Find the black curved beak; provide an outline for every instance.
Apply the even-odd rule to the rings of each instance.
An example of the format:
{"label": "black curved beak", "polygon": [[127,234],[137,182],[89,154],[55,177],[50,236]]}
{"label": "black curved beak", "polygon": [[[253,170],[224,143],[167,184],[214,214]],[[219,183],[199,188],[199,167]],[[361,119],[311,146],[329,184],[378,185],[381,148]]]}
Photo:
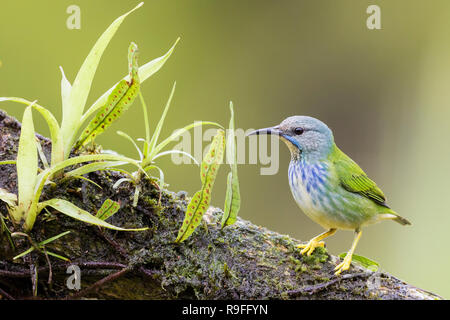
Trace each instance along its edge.
{"label": "black curved beak", "polygon": [[276,126],[272,127],[255,130],[245,135],[247,136],[265,134],[272,135],[276,135],[280,136],[281,135],[281,131],[279,130],[279,126]]}

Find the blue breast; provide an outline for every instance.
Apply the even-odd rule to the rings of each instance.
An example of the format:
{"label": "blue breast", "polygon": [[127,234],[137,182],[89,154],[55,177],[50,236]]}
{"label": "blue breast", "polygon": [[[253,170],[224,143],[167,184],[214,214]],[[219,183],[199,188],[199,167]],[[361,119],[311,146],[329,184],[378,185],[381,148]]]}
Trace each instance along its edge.
{"label": "blue breast", "polygon": [[327,191],[326,183],[328,178],[327,174],[328,172],[328,165],[324,162],[308,163],[303,160],[298,161],[292,161],[289,167],[289,182],[294,197],[298,204],[302,207],[313,205],[314,206],[321,206],[324,196]]}

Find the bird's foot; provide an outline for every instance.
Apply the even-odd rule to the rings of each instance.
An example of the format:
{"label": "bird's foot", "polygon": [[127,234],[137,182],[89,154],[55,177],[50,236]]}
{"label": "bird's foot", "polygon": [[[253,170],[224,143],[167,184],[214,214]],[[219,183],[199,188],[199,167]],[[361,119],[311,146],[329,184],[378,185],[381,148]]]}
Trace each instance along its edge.
{"label": "bird's foot", "polygon": [[301,244],[296,247],[302,249],[300,252],[303,256],[306,252],[307,256],[310,256],[314,251],[317,247],[324,247],[325,243],[322,241],[318,241],[314,239],[312,239],[306,244]]}
{"label": "bird's foot", "polygon": [[335,270],[335,275],[340,275],[342,271],[345,271],[349,269],[351,264],[352,259],[352,255],[347,254],[344,259],[343,262],[337,265],[334,270]]}

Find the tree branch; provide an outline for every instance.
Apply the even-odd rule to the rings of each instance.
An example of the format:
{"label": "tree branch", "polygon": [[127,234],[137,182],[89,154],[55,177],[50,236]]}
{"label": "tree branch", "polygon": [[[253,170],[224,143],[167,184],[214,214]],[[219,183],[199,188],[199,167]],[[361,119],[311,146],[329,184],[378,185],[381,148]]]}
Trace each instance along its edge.
{"label": "tree branch", "polygon": [[[134,189],[123,183],[116,191],[111,187],[122,176],[119,172],[102,172],[90,173],[87,177],[101,186],[101,190],[83,180],[71,180],[52,186],[46,186],[41,200],[57,197],[68,200],[90,212],[95,212],[107,197],[121,202],[121,210],[107,221],[113,224],[125,227],[150,227],[146,232],[116,232],[88,225],[55,212],[49,214],[41,213],[30,235],[34,241],[38,242],[70,229],[70,234],[49,244],[47,249],[70,258],[72,264],[77,264],[81,269],[82,290],[76,293],[65,286],[67,264],[52,259],[52,285],[48,284],[49,267],[44,254],[34,251],[30,255],[38,273],[37,294],[40,299],[52,298],[154,299],[341,299],[441,299],[438,296],[408,284],[384,272],[371,272],[354,264],[348,272],[339,277],[334,276],[333,270],[339,259],[328,254],[325,249],[319,248],[310,256],[302,256],[296,246],[301,242],[288,236],[279,234],[239,218],[234,225],[220,229],[221,209],[210,207],[205,215],[208,228],[199,227],[190,238],[180,244],[174,243],[178,229],[183,220],[187,202],[184,191],[177,194],[167,190],[159,191],[151,181],[142,181],[140,197],[136,208],[132,207]],[[15,238],[15,249],[11,248],[7,238],[3,233],[0,237],[0,295],[8,299],[32,297],[28,258],[13,262],[11,257],[28,248],[29,244],[23,238]],[[0,160],[15,159],[21,124],[0,110]],[[0,166],[0,187],[17,194],[15,165]],[[50,140],[38,135],[46,156],[50,158]],[[6,207],[2,202],[0,212],[6,215]]]}

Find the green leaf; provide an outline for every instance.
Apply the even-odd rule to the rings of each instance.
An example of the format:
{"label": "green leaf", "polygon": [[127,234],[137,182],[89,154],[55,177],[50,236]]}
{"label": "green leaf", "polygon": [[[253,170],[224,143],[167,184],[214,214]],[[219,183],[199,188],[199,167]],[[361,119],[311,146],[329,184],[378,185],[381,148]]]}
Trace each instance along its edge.
{"label": "green leaf", "polygon": [[[376,272],[379,268],[379,263],[366,257],[354,254],[353,253],[352,260],[354,262],[356,262],[361,265],[365,268],[370,270],[371,271]],[[344,252],[344,253],[339,254],[339,256],[342,260],[343,259],[346,257],[347,253]]]}
{"label": "green leaf", "polygon": [[0,214],[0,225],[1,223],[0,230],[0,234],[5,233],[8,240],[12,249],[15,250],[15,246],[11,236],[11,232],[6,225],[5,221],[3,220],[5,219],[1,213]]}
{"label": "green leaf", "polygon": [[52,143],[52,152],[51,156],[52,160],[52,164],[62,161],[63,157],[63,147],[62,142],[59,136],[60,130],[59,124],[53,114],[45,108],[36,103],[33,104],[32,102],[22,98],[12,97],[1,97],[0,101],[10,101],[19,103],[31,106],[37,111],[38,111],[47,123],[50,131],[50,135]]}
{"label": "green leaf", "polygon": [[35,139],[35,133],[32,115],[32,110],[30,105],[25,109],[22,121],[21,132],[19,142],[16,167],[17,169],[18,191],[18,209],[12,211],[14,220],[17,222],[24,218],[30,207],[34,196],[34,190],[37,176],[38,166],[38,156]]}
{"label": "green leaf", "polygon": [[25,222],[24,226],[26,231],[32,230],[31,229],[38,213],[37,207],[39,200],[41,194],[44,186],[49,177],[59,171],[69,166],[84,162],[95,161],[109,160],[126,162],[134,165],[146,175],[149,176],[147,174],[138,163],[134,160],[123,156],[111,154],[98,154],[96,155],[89,155],[73,157],[63,161],[55,165],[50,168],[43,171],[37,176],[37,180],[35,184],[34,197],[33,201],[32,206],[28,212]]}
{"label": "green leaf", "polygon": [[96,116],[92,119],[88,125],[83,131],[74,148],[77,149],[95,138],[105,131],[115,121],[132,105],[139,91],[140,83],[137,74],[137,60],[138,50],[136,44],[131,43],[129,49],[129,54],[128,61],[130,74],[135,76],[128,82],[125,80],[120,81],[109,96],[107,101],[98,112]]}
{"label": "green leaf", "polygon": [[101,162],[96,162],[90,163],[76,169],[70,171],[66,173],[65,174],[66,177],[71,177],[80,176],[92,172],[109,168],[125,164],[127,163],[123,161],[117,161],[113,162],[107,161],[99,161]]}
{"label": "green leaf", "polygon": [[209,150],[202,162],[201,173],[202,189],[194,194],[186,209],[185,217],[175,242],[179,243],[187,239],[194,231],[201,222],[203,214],[205,213],[209,206],[211,198],[212,189],[219,167],[222,162],[225,145],[225,135],[223,130],[218,130],[218,131],[212,142]]}
{"label": "green leaf", "polygon": [[16,160],[6,160],[4,161],[0,161],[0,165],[3,165],[12,164],[16,165]]}
{"label": "green leaf", "polygon": [[8,204],[8,206],[13,207],[13,206],[17,205],[17,198],[16,194],[10,193],[6,190],[2,188],[0,188],[0,200],[1,200]]}
{"label": "green leaf", "polygon": [[[45,245],[54,241],[70,233],[72,231],[67,231],[45,240],[37,244],[37,246],[41,249],[43,249]],[[35,250],[35,249],[36,248],[32,247],[27,250],[14,257],[13,260],[15,260],[26,255]],[[48,251],[47,253],[49,253]],[[58,257],[60,257],[59,255]]]}
{"label": "green leaf", "polygon": [[199,165],[198,161],[190,154],[184,151],[180,150],[167,150],[169,151],[165,151],[158,154],[153,157],[152,160],[153,161],[162,156],[172,154],[182,154],[188,157],[197,165]]}
{"label": "green leaf", "polygon": [[94,76],[101,58],[108,44],[126,17],[131,13],[143,5],[143,1],[133,9],[116,19],[98,39],[83,63],[73,83],[67,102],[64,106],[66,107],[63,111],[63,116],[61,128],[61,135],[64,142],[65,149],[64,152],[66,158],[68,157],[76,134],[81,123],[80,122],[83,112],[91,87]]}
{"label": "green leaf", "polygon": [[213,125],[218,127],[220,128],[224,128],[219,124],[214,122],[204,121],[197,121],[188,125],[183,128],[179,129],[174,132],[167,138],[157,145],[151,152],[151,154],[148,159],[151,160],[153,159],[155,155],[159,154],[163,148],[167,146],[170,143],[177,140],[183,133],[195,127],[203,125]]}
{"label": "green leaf", "polygon": [[162,169],[155,165],[150,165],[144,168],[145,171],[148,171],[152,169],[157,169],[159,172],[159,183],[161,188],[163,188],[165,183],[164,176],[164,171],[163,173]]}
{"label": "green leaf", "polygon": [[45,206],[49,206],[66,215],[78,220],[91,224],[103,227],[110,229],[121,231],[141,231],[149,229],[147,228],[141,228],[127,229],[115,226],[108,223],[99,218],[92,215],[88,212],[76,206],[70,202],[62,199],[55,198],[47,201],[42,202],[38,205],[42,210]]}
{"label": "green leaf", "polygon": [[176,88],[176,81],[173,86],[168,100],[165,107],[162,115],[156,127],[151,139],[149,143],[149,148],[151,154],[153,152],[152,151],[155,147],[161,131],[169,108]]}
{"label": "green leaf", "polygon": [[224,213],[222,217],[221,226],[223,228],[228,225],[232,225],[236,222],[241,202],[239,186],[237,166],[237,162],[236,143],[235,134],[234,115],[233,104],[234,103],[230,102],[230,110],[231,114],[228,133],[227,136],[226,145],[227,159],[230,165],[231,169],[228,175],[226,197],[224,207]]}
{"label": "green leaf", "polygon": [[64,261],[68,261],[67,262],[71,260],[67,258],[52,252],[47,250],[46,253],[49,255],[57,258]]}
{"label": "green leaf", "polygon": [[121,136],[130,141],[137,151],[139,155],[140,161],[144,160],[143,159],[143,155],[141,151],[137,145],[136,144],[134,140],[127,134],[121,131],[117,131],[116,133]]}
{"label": "green leaf", "polygon": [[[173,46],[169,50],[166,54],[161,57],[155,59],[140,67],[138,75],[141,83],[143,82],[159,70],[169,58],[179,40],[179,37]],[[104,105],[113,89],[118,85],[116,84],[107,91],[100,97],[94,103],[81,118],[81,122],[85,121],[94,113],[100,108]],[[122,79],[128,81],[130,80],[129,74]]]}
{"label": "green leaf", "polygon": [[107,219],[116,213],[120,208],[120,204],[117,202],[110,199],[106,199],[99,210],[97,211],[96,216],[98,218],[102,220],[106,220]]}
{"label": "green leaf", "polygon": [[67,111],[69,106],[68,106],[70,94],[71,92],[72,86],[66,77],[62,67],[60,65],[61,76],[62,74],[61,83],[61,89],[62,109]]}
{"label": "green leaf", "polygon": [[36,143],[36,147],[38,152],[39,157],[45,169],[48,169],[49,167],[49,165],[46,157],[44,153],[41,145],[39,141],[39,139],[35,138]]}

